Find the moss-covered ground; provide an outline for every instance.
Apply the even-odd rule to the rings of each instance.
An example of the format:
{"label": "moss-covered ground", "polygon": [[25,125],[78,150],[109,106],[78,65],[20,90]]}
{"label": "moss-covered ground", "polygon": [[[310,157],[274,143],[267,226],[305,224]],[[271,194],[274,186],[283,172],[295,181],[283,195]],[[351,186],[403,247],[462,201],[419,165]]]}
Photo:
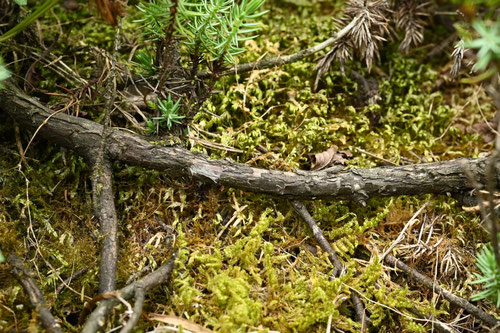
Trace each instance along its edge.
{"label": "moss-covered ground", "polygon": [[[447,195],[372,199],[365,203],[320,200],[306,204],[346,266],[346,275],[330,280],[333,268],[315,242],[310,231],[285,200],[199,183],[188,179],[168,177],[157,172],[116,164],[114,172],[120,243],[118,283],[122,287],[133,273],[158,267],[177,249],[181,251],[170,283],[148,294],[144,312],[178,316],[219,332],[325,332],[329,324],[338,331],[357,332],[360,326],[355,320],[349,295],[355,290],[360,293],[376,332],[428,332],[433,326],[417,318],[408,310],[414,308],[448,322],[460,317],[455,327],[479,332],[481,326],[429,290],[379,262],[379,256],[390,246],[416,211],[429,201],[428,205],[394,249],[394,254],[456,294],[468,299],[480,286],[470,284],[476,271],[474,255],[489,238],[477,214],[464,212],[459,204]],[[493,108],[480,87],[449,82],[447,78],[450,59],[446,53],[421,63],[428,51],[447,37],[447,31],[436,24],[421,46],[405,56],[397,51],[397,41],[386,44],[370,73],[359,60],[348,64],[347,69],[378,80],[380,103],[360,108],[355,101],[359,83],[348,75],[343,75],[338,64],[320,80],[317,92],[313,91],[315,61],[311,58],[282,67],[223,77],[215,87],[216,92],[193,121],[189,131],[190,149],[208,154],[213,159],[227,158],[259,167],[290,171],[310,168],[310,154],[322,152],[334,145],[353,154],[346,167],[359,168],[447,160],[460,157],[476,157],[491,150],[491,144],[484,141],[485,134],[472,126],[493,118]],[[14,123],[5,117],[0,124],[0,136],[4,144],[0,152],[0,242],[4,253],[17,252],[33,272],[54,314],[62,320],[63,331],[79,331],[78,318],[84,303],[97,294],[100,238],[97,223],[93,218],[89,167],[74,153],[41,140],[33,141],[21,170],[14,167],[19,163],[18,141],[26,147],[30,133],[16,133]],[[332,19],[340,14],[341,6],[322,1],[299,3],[274,0],[265,5],[270,10],[259,38],[246,44],[248,51],[239,58],[240,64],[266,56],[292,53],[327,39],[333,27]],[[114,30],[83,7],[71,14],[57,7],[39,23],[48,39],[70,24],[54,54],[61,55],[83,78],[92,78],[98,56],[90,51],[94,45],[111,52]],[[0,330],[39,330],[36,315],[20,285],[4,269],[0,271]],[[129,46],[142,42],[132,7],[123,24],[126,42],[119,59],[128,62]],[[39,69],[43,79],[37,88],[63,94],[68,83],[45,67]],[[79,111],[96,116],[102,111],[102,105],[85,100]],[[71,288],[57,289],[63,280],[85,267],[88,271],[70,282]],[[143,316],[137,330],[147,331],[160,324]],[[11,68],[19,74],[30,65],[21,60]],[[118,325],[122,311],[115,311],[108,328]],[[66,99],[46,96],[44,101],[54,104]],[[494,307],[486,301],[479,305],[494,314]],[[7,60],[12,52],[3,54]]]}

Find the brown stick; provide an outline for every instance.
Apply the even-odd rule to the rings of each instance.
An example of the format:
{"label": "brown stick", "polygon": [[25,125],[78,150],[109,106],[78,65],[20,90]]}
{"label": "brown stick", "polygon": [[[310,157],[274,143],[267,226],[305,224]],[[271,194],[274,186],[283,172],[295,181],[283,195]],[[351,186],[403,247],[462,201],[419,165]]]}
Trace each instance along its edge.
{"label": "brown stick", "polygon": [[[340,200],[354,200],[363,202],[371,197],[377,197],[407,195],[420,195],[430,193],[442,194],[462,192],[474,188],[463,170],[468,167],[484,184],[487,159],[458,159],[449,161],[414,165],[347,170],[338,172],[326,170],[310,172],[306,171],[286,172],[254,168],[244,164],[227,161],[209,160],[203,155],[177,147],[166,147],[149,143],[144,137],[112,128],[106,146],[108,156],[117,161],[133,165],[160,170],[167,174],[178,176],[191,176],[200,181],[233,187],[252,192],[265,193],[295,200],[333,198]],[[62,114],[56,114],[40,129],[39,134],[55,143],[67,147],[88,158],[98,146],[103,126],[91,121]],[[0,93],[0,107],[26,128],[37,128],[53,112],[10,85]]]}
{"label": "brown stick", "polygon": [[[337,255],[324,235],[321,229],[317,224],[313,217],[310,214],[304,204],[298,201],[290,201],[291,204],[295,211],[306,223],[312,232],[315,239],[318,243],[323,251],[328,252],[328,257],[334,268],[333,276],[338,277],[343,274],[344,267]],[[369,322],[369,318],[365,314],[365,308],[358,294],[352,291],[351,296],[351,300],[355,309],[356,319],[362,324],[361,332],[364,332],[365,328],[365,322]]]}
{"label": "brown stick", "polygon": [[[275,58],[267,58],[254,62],[247,63],[235,66],[235,67],[219,74],[222,76],[236,74],[278,66],[299,61],[332,45],[349,33],[349,32],[360,18],[356,16],[349,24],[333,36],[319,44],[290,55],[274,57]],[[212,74],[207,71],[201,71],[197,76],[202,78],[208,77]]]}
{"label": "brown stick", "polygon": [[137,283],[139,284],[136,284],[135,295],[135,300],[133,312],[129,320],[125,326],[120,330],[120,333],[126,333],[131,332],[139,320],[142,313],[143,303],[144,305],[145,295],[144,287],[141,283]]}
{"label": "brown stick", "polygon": [[328,252],[328,257],[330,261],[334,267],[333,276],[338,277],[342,275],[344,267],[340,260],[328,241],[325,237],[321,229],[317,224],[313,217],[310,214],[304,204],[298,201],[289,201],[297,214],[305,221],[309,228],[312,232],[315,239],[318,243],[323,251]]}
{"label": "brown stick", "polygon": [[466,300],[438,286],[433,280],[402,262],[392,255],[389,254],[384,257],[384,261],[388,264],[396,267],[400,269],[416,282],[421,284],[434,291],[452,304],[462,308],[473,316],[491,327],[500,324],[500,320],[478,308]]}
{"label": "brown stick", "polygon": [[[173,270],[176,257],[178,256],[176,252],[168,261],[168,262],[156,270],[150,273],[143,278],[119,290],[118,292],[121,297],[126,300],[134,297],[138,297],[141,295],[135,295],[137,285],[142,284],[145,293],[168,280]],[[110,298],[112,299],[107,299],[101,302],[91,314],[82,331],[84,333],[92,333],[96,332],[104,326],[106,317],[120,301],[116,298]]]}
{"label": "brown stick", "polygon": [[116,288],[116,278],[118,249],[117,226],[117,217],[112,186],[112,164],[107,153],[107,139],[112,131],[110,117],[116,95],[115,83],[117,50],[120,42],[121,21],[120,19],[115,36],[114,49],[109,77],[106,86],[105,98],[104,121],[98,147],[94,154],[88,156],[92,166],[92,192],[94,211],[95,216],[100,223],[100,233],[103,238],[101,250],[100,269],[99,293],[103,293],[111,291]]}
{"label": "brown stick", "polygon": [[20,258],[16,254],[11,254],[8,258],[8,263],[12,265],[11,273],[13,274],[23,287],[24,291],[28,294],[31,303],[39,313],[42,325],[48,332],[54,333],[58,333],[62,332],[59,324],[50,311],[47,305],[44,297],[35,280],[31,277],[32,273],[26,268]]}
{"label": "brown stick", "polygon": [[104,293],[116,289],[116,274],[117,268],[118,246],[117,217],[114,200],[114,196],[112,188],[112,167],[111,162],[107,159],[103,159],[100,164],[94,164],[94,170],[92,178],[92,186],[94,213],[100,224],[100,233],[103,238],[102,240],[100,264],[99,293]]}

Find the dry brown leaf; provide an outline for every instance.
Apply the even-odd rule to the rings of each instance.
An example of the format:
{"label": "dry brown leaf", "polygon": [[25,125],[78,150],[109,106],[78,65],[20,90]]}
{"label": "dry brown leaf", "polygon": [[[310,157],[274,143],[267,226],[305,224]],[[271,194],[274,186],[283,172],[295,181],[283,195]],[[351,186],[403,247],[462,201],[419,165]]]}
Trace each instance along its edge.
{"label": "dry brown leaf", "polygon": [[178,326],[182,325],[183,330],[188,330],[195,333],[213,333],[213,332],[197,324],[185,319],[176,316],[159,314],[152,313],[154,314],[149,314],[149,319],[152,320],[161,322],[167,324]]}
{"label": "dry brown leaf", "polygon": [[332,165],[345,165],[347,161],[346,158],[352,158],[352,153],[348,151],[343,150],[339,151],[337,146],[335,144],[327,150],[323,152],[309,155],[312,163],[311,170],[320,170]]}

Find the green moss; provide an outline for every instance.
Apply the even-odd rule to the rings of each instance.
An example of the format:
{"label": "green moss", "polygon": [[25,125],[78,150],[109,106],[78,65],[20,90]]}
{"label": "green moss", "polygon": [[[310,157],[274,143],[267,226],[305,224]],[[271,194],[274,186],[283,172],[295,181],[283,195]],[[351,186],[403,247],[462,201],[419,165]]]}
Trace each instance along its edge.
{"label": "green moss", "polygon": [[[172,179],[159,172],[116,164],[114,168],[115,190],[120,222],[119,240],[121,245],[118,281],[122,286],[129,276],[148,266],[154,269],[163,263],[175,250],[180,250],[170,286],[152,291],[144,307],[147,312],[170,313],[223,332],[278,330],[282,332],[324,332],[330,319],[334,327],[346,331],[359,331],[349,298],[354,289],[360,292],[376,331],[382,332],[401,331],[422,332],[429,328],[413,320],[408,309],[415,307],[422,312],[450,320],[455,316],[445,301],[437,311],[424,291],[379,263],[375,253],[387,249],[416,210],[432,198],[425,215],[437,219],[433,232],[441,231],[445,251],[463,248],[461,265],[472,270],[467,254],[488,238],[475,214],[465,213],[451,198],[424,196],[419,198],[371,199],[364,208],[355,203],[323,200],[308,203],[308,207],[346,267],[346,275],[330,280],[333,268],[324,252],[311,253],[310,248],[318,247],[309,230],[293,211],[287,201],[228,188],[204,186],[186,178]],[[347,168],[372,167],[382,164],[381,160],[359,152],[359,148],[397,164],[430,160],[444,160],[462,156],[473,157],[490,148],[477,133],[465,133],[459,124],[471,125],[483,121],[476,104],[466,102],[475,91],[462,87],[436,86],[443,63],[421,64],[415,53],[407,57],[397,53],[395,43],[382,48],[381,60],[370,74],[357,60],[348,65],[347,75],[343,75],[337,63],[321,78],[318,91],[312,91],[315,64],[310,59],[280,67],[222,78],[216,85],[214,94],[192,121],[193,131],[203,139],[240,149],[240,154],[195,143],[191,150],[206,152],[211,159],[226,158],[270,169],[290,170],[310,168],[310,154],[321,152],[334,145],[354,153],[347,163]],[[97,290],[98,227],[93,219],[88,168],[82,159],[58,147],[44,148],[45,143],[36,144],[29,150],[29,167],[23,167],[29,186],[31,226],[27,215],[26,181],[22,174],[12,169],[19,162],[11,122],[0,122],[0,138],[9,143],[6,151],[0,151],[0,169],[12,171],[0,173],[0,239],[4,255],[14,251],[36,264],[42,290],[60,318],[80,311],[86,296],[94,296]],[[268,6],[272,11],[259,39],[247,43],[248,52],[242,55],[240,62],[254,61],[265,53],[269,56],[294,52],[328,39],[341,2],[331,4],[315,1],[308,7],[285,5],[280,1]],[[79,12],[67,13],[58,8],[55,12],[62,23],[72,21],[73,29],[66,31],[54,53],[70,63],[87,80],[103,59],[88,52],[95,45],[110,52],[115,28],[97,23],[85,6]],[[14,319],[10,310],[25,306],[16,315],[21,330],[35,325],[30,314],[29,302],[15,281],[0,270],[0,326],[5,327]],[[352,69],[379,82],[380,104],[360,108],[355,102],[359,84],[348,73]],[[142,45],[143,39],[134,20],[135,11],[131,8],[124,22],[124,32],[130,42]],[[73,291],[65,289],[57,297],[54,292],[60,281],[82,267],[91,267],[88,273],[72,282]],[[48,69],[39,69],[46,79],[39,86],[51,91],[68,83]],[[48,41],[60,31],[48,15],[42,22]],[[492,118],[494,110],[485,96],[477,93],[486,118]],[[97,99],[84,109],[93,117],[99,117],[102,110]],[[65,330],[79,331],[77,323],[63,322]],[[453,284],[464,295],[472,293],[470,287]],[[414,263],[419,269],[427,269],[428,261]],[[127,45],[118,57],[128,59]],[[458,281],[467,279],[457,267]],[[144,331],[152,327],[151,322],[144,322]],[[30,65],[19,61],[19,70]],[[53,97],[52,102],[67,102]],[[109,326],[119,322],[114,317]]]}

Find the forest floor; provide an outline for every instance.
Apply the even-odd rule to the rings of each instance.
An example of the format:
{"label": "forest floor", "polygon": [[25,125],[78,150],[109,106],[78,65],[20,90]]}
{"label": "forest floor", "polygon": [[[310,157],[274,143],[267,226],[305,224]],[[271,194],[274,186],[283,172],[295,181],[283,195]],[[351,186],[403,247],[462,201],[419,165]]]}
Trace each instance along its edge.
{"label": "forest floor", "polygon": [[[330,325],[338,331],[357,332],[361,326],[355,319],[349,296],[354,290],[359,293],[376,332],[432,332],[433,324],[415,317],[414,308],[460,331],[483,332],[483,324],[428,289],[411,281],[407,276],[380,261],[380,256],[392,245],[392,254],[436,281],[441,286],[466,300],[482,289],[474,284],[475,255],[490,238],[477,211],[464,210],[461,203],[445,194],[414,197],[373,198],[364,202],[329,200],[317,200],[305,204],[347,269],[342,277],[331,280],[333,268],[309,230],[287,200],[225,187],[208,185],[186,178],[173,178],[156,171],[115,163],[113,169],[119,232],[118,286],[124,286],[131,275],[154,270],[176,250],[180,250],[171,282],[149,293],[138,328],[145,332],[182,318],[215,331],[304,332],[325,332]],[[227,159],[263,168],[287,171],[312,169],[312,157],[336,147],[334,157],[348,169],[443,161],[457,158],[486,156],[492,149],[492,133],[486,122],[494,117],[494,107],[480,86],[450,81],[451,47],[427,60],[426,55],[450,36],[450,32],[432,19],[423,44],[407,54],[400,54],[394,41],[385,44],[371,71],[356,59],[347,65],[345,76],[337,63],[320,79],[317,91],[313,91],[316,64],[312,57],[292,64],[224,77],[215,85],[215,92],[193,120],[187,132],[189,149],[209,155],[213,159]],[[100,234],[93,216],[89,166],[75,153],[42,139],[33,140],[19,169],[19,147],[25,148],[32,136],[0,112],[0,171],[0,242],[4,253],[17,252],[32,271],[52,310],[65,331],[79,331],[78,318],[85,303],[97,293]],[[260,37],[245,44],[248,51],[238,58],[241,64],[261,57],[290,54],[326,40],[334,27],[333,18],[341,15],[341,8],[322,1],[269,1]],[[101,21],[85,5],[70,13],[60,6],[40,20],[38,27],[43,33],[43,42],[47,47],[58,33],[64,32],[52,51],[85,80],[98,79],[110,62],[103,54],[112,52],[115,28]],[[36,316],[19,283],[4,269],[0,269],[0,331],[37,331]],[[56,110],[69,101],[82,84],[58,75],[49,67],[38,66],[30,93]],[[134,68],[130,54],[145,45],[136,21],[138,11],[131,6],[123,21],[124,42],[119,52],[119,62]],[[37,49],[20,39],[3,53],[13,73],[24,77]],[[97,121],[102,111],[102,98],[84,96],[66,112]],[[361,77],[378,83],[378,102],[367,106],[360,91]],[[117,110],[113,124],[136,130]],[[474,303],[491,314],[500,315],[492,303],[486,301]],[[120,310],[109,321],[110,328],[118,325]],[[79,272],[69,283],[70,288],[61,286],[62,281]],[[163,142],[168,139],[151,136],[151,141]],[[127,112],[126,103],[116,103]]]}

